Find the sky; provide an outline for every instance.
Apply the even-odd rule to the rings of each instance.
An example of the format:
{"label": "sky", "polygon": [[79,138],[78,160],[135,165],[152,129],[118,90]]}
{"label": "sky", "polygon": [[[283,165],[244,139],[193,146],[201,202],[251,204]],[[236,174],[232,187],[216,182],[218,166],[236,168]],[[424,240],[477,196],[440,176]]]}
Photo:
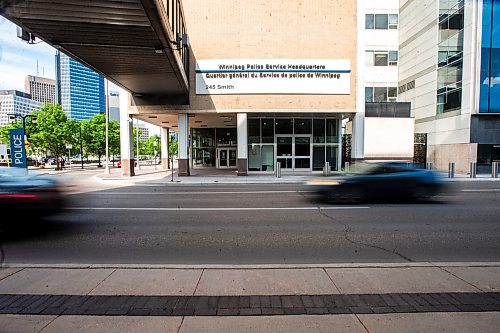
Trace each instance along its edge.
{"label": "sky", "polygon": [[[24,80],[27,75],[37,75],[48,78],[55,79],[55,62],[54,58],[56,51],[53,47],[37,39],[34,43],[41,42],[37,44],[29,44],[17,37],[17,33],[16,26],[0,15],[0,90],[17,90],[24,91]],[[37,61],[38,63],[38,72],[37,69]]]}
{"label": "sky", "polygon": [[[35,44],[29,44],[17,37],[17,26],[0,15],[0,90],[14,90],[25,91],[24,85],[24,81],[27,75],[32,75],[55,79],[55,59],[56,49],[46,43],[36,39]],[[151,135],[159,133],[159,127],[147,124],[149,125]],[[110,83],[110,89],[117,90],[116,85]]]}

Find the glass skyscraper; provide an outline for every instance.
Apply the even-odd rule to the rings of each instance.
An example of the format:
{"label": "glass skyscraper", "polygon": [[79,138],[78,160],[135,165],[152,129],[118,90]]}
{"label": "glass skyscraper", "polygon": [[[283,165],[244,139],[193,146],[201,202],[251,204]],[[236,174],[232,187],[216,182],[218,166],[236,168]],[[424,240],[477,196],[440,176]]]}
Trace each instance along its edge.
{"label": "glass skyscraper", "polygon": [[60,102],[69,119],[82,120],[86,120],[91,119],[95,114],[105,113],[105,95],[104,78],[95,72],[73,59],[61,53],[55,57],[59,59],[58,73],[59,78],[58,88],[60,91]]}

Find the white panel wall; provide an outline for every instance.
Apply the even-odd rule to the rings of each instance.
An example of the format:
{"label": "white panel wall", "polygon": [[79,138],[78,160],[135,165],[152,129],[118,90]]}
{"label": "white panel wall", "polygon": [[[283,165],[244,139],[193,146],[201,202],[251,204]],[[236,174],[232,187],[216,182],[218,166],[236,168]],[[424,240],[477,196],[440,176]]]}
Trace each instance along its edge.
{"label": "white panel wall", "polygon": [[387,87],[391,86],[393,87],[398,85],[398,70],[397,66],[370,66],[365,68],[365,86],[376,86],[380,87],[387,86]]}
{"label": "white panel wall", "polygon": [[399,10],[399,0],[365,0],[365,7],[369,10],[373,10],[375,14],[376,13],[384,13],[384,10],[389,9],[393,9],[397,11]]}
{"label": "white panel wall", "polygon": [[414,143],[414,119],[410,118],[381,118],[367,117],[365,120],[365,158],[378,159],[401,158],[406,158],[410,159],[413,157]]}

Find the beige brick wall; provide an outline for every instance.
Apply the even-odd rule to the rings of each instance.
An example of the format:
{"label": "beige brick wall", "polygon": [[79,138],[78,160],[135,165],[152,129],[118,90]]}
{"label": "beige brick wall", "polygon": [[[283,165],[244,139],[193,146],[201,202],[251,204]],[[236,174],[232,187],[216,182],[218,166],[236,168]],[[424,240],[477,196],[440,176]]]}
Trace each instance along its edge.
{"label": "beige brick wall", "polygon": [[[336,0],[318,0],[310,1],[288,0],[182,0],[192,50],[190,83],[191,85],[190,106],[182,108],[192,111],[228,110],[269,111],[328,111],[351,112],[355,111],[356,78],[356,1]],[[204,60],[213,59],[349,59],[351,63],[351,95],[195,95],[195,76],[194,71],[196,59]],[[163,106],[163,110],[172,110],[170,106]]]}

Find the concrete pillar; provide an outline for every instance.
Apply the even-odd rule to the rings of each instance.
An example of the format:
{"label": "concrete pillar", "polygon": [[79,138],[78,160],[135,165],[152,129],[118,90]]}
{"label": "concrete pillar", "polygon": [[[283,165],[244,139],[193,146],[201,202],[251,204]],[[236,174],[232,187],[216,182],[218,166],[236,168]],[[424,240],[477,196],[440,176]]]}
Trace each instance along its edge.
{"label": "concrete pillar", "polygon": [[[357,35],[357,54],[356,77],[356,112],[353,119],[352,134],[352,148],[351,157],[353,161],[364,159],[364,128],[365,106],[365,74],[364,70],[365,66],[365,45],[364,32]],[[363,32],[365,28],[365,14],[366,8],[365,1],[357,1],[357,27],[358,31]]]}
{"label": "concrete pillar", "polygon": [[240,176],[247,176],[248,162],[248,128],[247,113],[238,113],[237,116],[237,170],[238,168],[237,175]]}
{"label": "concrete pillar", "polygon": [[364,159],[364,112],[357,112],[354,116],[353,120],[352,135],[352,151],[351,156],[353,160],[360,160]]}
{"label": "concrete pillar", "polygon": [[119,87],[120,115],[120,144],[121,166],[121,172],[123,177],[129,177],[135,175],[134,164],[134,151],[133,142],[134,144],[133,135],[133,119],[129,115],[128,109],[129,105],[129,93],[125,90]]}
{"label": "concrete pillar", "polygon": [[162,168],[165,170],[170,169],[170,165],[169,152],[168,150],[170,137],[169,128],[163,128],[162,126],[161,131],[161,154]]}
{"label": "concrete pillar", "polygon": [[190,176],[189,161],[189,121],[188,114],[183,114],[179,113],[178,116],[178,162],[178,176]]}

